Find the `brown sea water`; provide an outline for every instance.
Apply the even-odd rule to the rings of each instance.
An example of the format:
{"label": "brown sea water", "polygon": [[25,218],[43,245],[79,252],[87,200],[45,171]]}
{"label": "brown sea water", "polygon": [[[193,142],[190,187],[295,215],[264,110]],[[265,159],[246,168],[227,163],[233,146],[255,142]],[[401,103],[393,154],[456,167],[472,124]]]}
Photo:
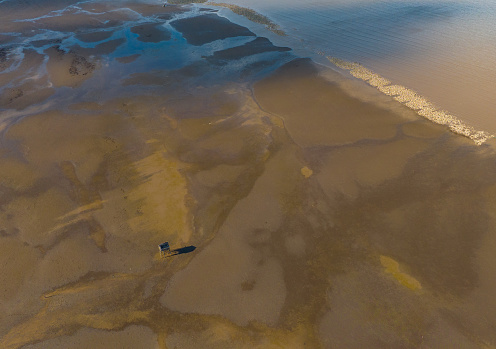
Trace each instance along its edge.
{"label": "brown sea water", "polygon": [[[479,348],[495,346],[496,236],[496,156],[493,139],[479,146],[443,126],[431,123],[406,106],[365,83],[329,69],[280,44],[263,25],[236,23],[201,5],[164,7],[158,2],[28,2],[2,1],[0,94],[0,348],[360,348]],[[161,259],[156,245],[168,241],[180,254]]]}

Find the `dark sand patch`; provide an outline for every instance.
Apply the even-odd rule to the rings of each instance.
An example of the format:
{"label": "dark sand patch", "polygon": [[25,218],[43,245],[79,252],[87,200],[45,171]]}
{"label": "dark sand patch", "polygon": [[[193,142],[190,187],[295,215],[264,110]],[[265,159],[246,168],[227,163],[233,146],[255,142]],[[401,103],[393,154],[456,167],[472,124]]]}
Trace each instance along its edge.
{"label": "dark sand patch", "polygon": [[58,224],[58,218],[69,212],[71,209],[75,209],[76,205],[72,202],[70,196],[66,193],[59,189],[50,189],[33,197],[25,196],[20,196],[14,199],[5,206],[7,210],[8,214],[2,214],[2,220],[4,220],[6,229],[11,230],[17,229],[21,241],[32,246],[50,246],[58,237],[64,231],[52,231]]}
{"label": "dark sand patch", "polygon": [[47,64],[47,70],[51,81],[55,87],[66,86],[75,87],[79,85],[84,81],[92,76],[93,71],[97,68],[97,64],[95,61],[80,55],[62,50],[59,47],[55,46],[44,51],[49,57]]}
{"label": "dark sand patch", "polygon": [[[283,276],[283,269],[279,260],[273,257],[268,250],[258,249],[250,243],[255,233],[263,238],[257,242],[262,245],[268,242],[272,233],[278,230],[284,218],[279,201],[288,185],[279,180],[279,176],[287,171],[295,170],[294,164],[288,160],[289,154],[281,153],[267,163],[264,173],[257,181],[247,197],[239,201],[232,211],[212,243],[195,258],[187,268],[173,277],[161,301],[164,305],[173,310],[209,314],[219,314],[241,325],[245,325],[252,320],[273,324],[277,322],[287,294]],[[225,265],[224,260],[236,260],[235,264]]]}
{"label": "dark sand patch", "polygon": [[0,175],[0,184],[5,187],[20,191],[25,190],[33,186],[37,179],[39,178],[37,172],[34,167],[18,159],[11,157],[7,157],[3,156],[0,160],[0,167],[4,169]]}
{"label": "dark sand patch", "polygon": [[14,60],[10,58],[10,49],[5,47],[1,47],[3,48],[0,48],[0,72],[8,68],[12,65],[13,61]]}
{"label": "dark sand patch", "polygon": [[123,38],[118,39],[110,40],[97,45],[93,48],[86,48],[82,47],[77,44],[70,48],[70,52],[80,56],[88,57],[92,55],[107,55],[112,53],[127,40]]}
{"label": "dark sand patch", "polygon": [[258,324],[255,326],[251,326],[249,332],[243,327],[235,325],[227,321],[219,321],[211,320],[205,327],[192,330],[174,332],[167,336],[166,341],[167,348],[187,349],[194,348],[217,349],[245,349],[250,348],[254,349],[275,348],[279,347],[292,348],[319,347],[319,342],[311,340],[311,336],[308,329],[303,326],[289,330],[281,328],[274,328]]}
{"label": "dark sand patch", "polygon": [[263,60],[258,60],[254,62],[247,64],[244,68],[241,73],[241,77],[248,77],[252,75],[257,75],[261,73],[269,71],[275,67],[279,66],[280,62],[279,58],[275,58],[271,57],[271,59]]}
{"label": "dark sand patch", "polygon": [[[70,2],[60,2],[57,4],[58,10],[64,10],[60,15],[43,13],[46,9],[45,5],[48,1],[44,0],[42,4],[27,3],[23,2],[19,3],[16,8],[7,15],[2,25],[3,30],[7,32],[20,32],[24,34],[26,31],[30,35],[44,32],[46,30],[50,30],[68,33],[73,33],[85,35],[89,31],[100,29],[115,27],[126,21],[138,19],[136,13],[124,10],[121,5],[101,5],[94,3],[81,3],[77,6],[89,10],[84,12],[70,6]],[[36,20],[21,22],[17,20],[25,18],[36,18]]]}
{"label": "dark sand patch", "polygon": [[89,328],[84,328],[79,330],[73,335],[60,337],[37,344],[29,345],[25,346],[26,349],[42,349],[63,348],[84,349],[89,348],[102,349],[106,349],[110,347],[118,347],[124,349],[133,349],[138,347],[151,349],[159,347],[156,334],[148,327],[132,325],[120,331],[108,331]]}
{"label": "dark sand patch", "polygon": [[113,30],[110,30],[106,31],[98,31],[86,33],[80,33],[76,35],[76,39],[77,39],[84,42],[97,42],[105,40],[109,38],[113,35],[114,31]]}
{"label": "dark sand patch", "polygon": [[397,347],[408,348],[414,348],[421,345],[422,339],[417,333],[429,333],[431,324],[423,320],[431,315],[429,307],[414,295],[410,294],[408,290],[402,289],[377,269],[363,267],[360,271],[351,272],[344,276],[334,278],[333,286],[329,294],[330,309],[322,319],[320,326],[320,333],[324,348],[358,348],[362,347],[373,348]]}
{"label": "dark sand patch", "polygon": [[170,40],[171,34],[164,28],[162,24],[150,23],[148,24],[142,24],[131,28],[131,32],[139,35],[137,39],[143,42],[150,42],[155,43]]}
{"label": "dark sand patch", "polygon": [[[70,336],[77,329],[83,327],[98,328],[102,330],[108,330],[112,329],[119,330],[125,326],[125,321],[120,321],[120,327],[114,320],[120,317],[118,312],[113,312],[111,309],[115,309],[118,302],[129,304],[127,316],[138,320],[142,314],[137,308],[139,302],[133,302],[132,298],[136,295],[136,286],[132,285],[133,275],[115,273],[112,278],[111,282],[105,286],[105,282],[102,282],[102,274],[96,274],[82,279],[79,286],[73,284],[42,295],[42,301],[45,305],[45,309],[37,316],[15,328],[1,339],[4,348],[16,348],[32,342],[38,342],[44,338],[48,339],[65,335]],[[56,323],[61,321],[71,326],[71,330],[62,332],[56,331]],[[111,310],[107,317],[100,315],[107,313]],[[102,334],[101,331],[94,331],[98,334]],[[119,301],[114,296],[118,295]],[[88,340],[92,337],[90,333]]]}
{"label": "dark sand patch", "polygon": [[25,77],[31,76],[30,73],[33,74],[40,68],[43,63],[44,59],[44,55],[38,53],[34,50],[30,49],[24,49],[22,53],[23,55],[22,60],[19,65],[18,59],[21,57],[14,56],[9,58],[9,60],[13,60],[11,64],[17,63],[18,65],[15,70],[1,74],[0,75],[0,86],[5,86],[10,85],[11,88],[15,85],[20,83]]}
{"label": "dark sand patch", "polygon": [[0,239],[2,252],[0,255],[0,264],[1,268],[0,279],[2,286],[0,289],[0,298],[4,304],[18,293],[20,288],[24,282],[26,278],[31,277],[33,271],[40,256],[40,252],[35,248],[26,245],[16,237],[1,237]]}
{"label": "dark sand patch", "polygon": [[121,84],[125,86],[132,85],[156,85],[162,87],[162,91],[168,93],[166,99],[179,97],[181,99],[183,96],[188,94],[187,89],[185,89],[181,82],[182,82],[184,78],[199,78],[201,79],[213,71],[213,67],[204,60],[199,60],[175,70],[163,69],[155,69],[140,73],[133,73],[121,80]]}
{"label": "dark sand patch", "polygon": [[8,15],[12,18],[25,19],[41,17],[46,15],[53,11],[60,10],[72,4],[79,2],[78,0],[69,0],[65,1],[59,0],[47,0],[40,2],[30,2],[29,5],[24,2],[12,1],[3,1],[0,5],[0,12]]}
{"label": "dark sand patch", "polygon": [[64,161],[73,161],[77,166],[76,173],[84,184],[96,174],[105,154],[116,148],[117,144],[113,143],[105,138],[110,131],[113,123],[117,120],[115,115],[110,114],[100,117],[97,112],[91,117],[59,112],[46,112],[26,118],[23,122],[13,125],[5,137],[9,140],[20,142],[26,146],[21,153],[28,162],[37,168],[38,172],[46,175],[50,174],[54,166],[60,169],[60,163]]}
{"label": "dark sand patch", "polygon": [[193,181],[201,186],[210,188],[214,188],[220,186],[224,184],[235,182],[246,169],[244,166],[240,165],[236,166],[222,164],[211,169],[203,171],[196,173],[193,177]]}
{"label": "dark sand patch", "polygon": [[129,12],[126,8],[122,6],[126,1],[121,1],[119,4],[111,2],[96,2],[90,1],[92,2],[82,2],[77,5],[83,10],[92,13],[103,13],[107,16],[116,15],[111,12],[117,12],[123,15],[128,12]]}
{"label": "dark sand patch", "polygon": [[14,88],[5,89],[0,97],[0,107],[9,108],[23,109],[31,105],[40,103],[46,100],[54,93],[54,88],[46,87],[48,84],[48,80],[46,76],[37,80],[29,80]]}
{"label": "dark sand patch", "polygon": [[435,138],[439,137],[443,134],[445,130],[444,130],[443,126],[438,126],[430,122],[421,120],[415,122],[407,123],[402,126],[402,131],[405,135],[413,137],[422,138]]}
{"label": "dark sand patch", "polygon": [[77,32],[81,28],[103,28],[107,27],[111,25],[111,23],[104,24],[104,23],[94,16],[86,14],[76,13],[71,14],[67,13],[63,16],[45,17],[36,20],[35,22],[37,27],[42,29],[49,30],[64,32]]}
{"label": "dark sand patch", "polygon": [[[481,193],[493,186],[496,179],[490,175],[495,169],[492,154],[477,153],[474,148],[463,150],[447,143],[442,151],[438,151],[435,156],[431,151],[413,158],[403,174],[387,186],[383,186],[381,195],[377,192],[372,193],[358,205],[360,214],[367,216],[367,234],[381,252],[407,264],[418,280],[440,293],[464,297],[478,287],[479,277],[474,265],[475,251],[479,249],[482,237],[491,234],[490,221],[485,208],[488,203],[482,198]],[[394,192],[401,192],[405,195],[391,197]],[[380,212],[373,208],[380,207]],[[438,254],[434,251],[445,251]]]}
{"label": "dark sand patch", "polygon": [[185,96],[181,98],[175,98],[170,100],[167,104],[166,111],[170,116],[178,119],[199,118],[208,118],[214,116],[229,116],[234,114],[240,107],[239,102],[233,97],[223,91],[218,91],[217,93],[213,93],[210,91],[204,91],[207,93],[200,93],[195,96]]}
{"label": "dark sand patch", "polygon": [[4,89],[2,96],[0,98],[0,106],[2,106],[10,104],[17,99],[23,96],[24,92],[22,88],[15,88],[13,89]]}
{"label": "dark sand patch", "polygon": [[31,44],[35,47],[41,47],[46,45],[50,45],[52,46],[61,44],[63,40],[63,38],[58,38],[60,39],[50,39],[36,40],[31,42]]}
{"label": "dark sand patch", "polygon": [[[330,198],[342,195],[350,199],[357,198],[360,193],[364,188],[375,187],[387,180],[399,176],[404,169],[410,158],[425,150],[428,144],[422,141],[410,140],[400,140],[392,144],[359,146],[350,148],[338,149],[321,156],[318,173],[315,175],[322,188]],[[379,162],[382,166],[376,166]]]}
{"label": "dark sand patch", "polygon": [[43,258],[36,267],[37,273],[32,276],[32,283],[37,289],[37,291],[47,292],[68,284],[76,282],[91,271],[95,271],[100,269],[98,265],[101,258],[100,251],[93,241],[88,238],[89,233],[86,227],[82,224],[72,226],[66,235],[59,243],[48,249]]}
{"label": "dark sand patch", "polygon": [[[256,35],[246,28],[233,23],[227,19],[214,14],[208,14],[172,21],[171,24],[175,29],[179,31],[188,42],[193,45],[198,46],[211,42],[231,37],[244,36],[254,36]],[[207,30],[202,30],[205,28],[210,28]]]}
{"label": "dark sand patch", "polygon": [[135,54],[131,55],[122,57],[117,57],[116,60],[121,63],[126,64],[134,62],[134,61],[142,55],[139,54]]}
{"label": "dark sand patch", "polygon": [[[486,200],[482,194],[494,187],[494,177],[489,175],[494,169],[494,152],[478,151],[475,145],[468,147],[463,139],[448,136],[441,147],[431,148],[410,159],[401,175],[374,189],[361,190],[360,199],[349,204],[348,209],[338,211],[336,227],[354,236],[353,249],[370,248],[382,255],[369,262],[377,266],[379,259],[384,267],[385,276],[397,284],[393,287],[378,287],[379,278],[371,278],[367,267],[361,270],[362,276],[348,274],[347,286],[341,285],[342,278],[334,278],[333,294],[330,298],[330,311],[323,319],[321,334],[327,347],[356,347],[364,345],[380,348],[393,343],[395,347],[418,347],[423,343],[441,347],[450,346],[454,343],[463,343],[464,347],[479,347],[477,338],[483,337],[489,342],[494,342],[494,337],[480,318],[490,319],[483,309],[493,302],[488,289],[494,290],[494,279],[486,276],[488,259],[487,251],[494,250],[493,232],[490,226],[493,219],[486,214],[486,203],[492,206],[493,199]],[[382,262],[383,255],[399,263],[400,273],[394,272]],[[412,285],[408,278],[414,278],[418,284],[409,292]],[[362,322],[373,317],[373,321]],[[473,173],[479,173],[476,180]],[[379,313],[376,306],[382,309]]]}
{"label": "dark sand patch", "polygon": [[152,71],[143,73],[135,73],[131,74],[128,78],[123,79],[122,85],[126,86],[133,85],[153,85],[166,86],[172,82],[170,75],[172,74],[168,71],[161,70]]}
{"label": "dark sand patch", "polygon": [[10,35],[0,34],[0,44],[6,44],[14,40],[15,37]]}
{"label": "dark sand patch", "polygon": [[267,38],[261,37],[257,37],[257,38],[243,45],[219,51],[214,52],[212,56],[206,58],[210,61],[215,64],[222,64],[226,62],[224,61],[237,60],[249,56],[266,52],[286,52],[292,50],[287,47],[278,47],[273,45]]}
{"label": "dark sand patch", "polygon": [[363,139],[370,139],[383,140],[393,138],[397,133],[397,124],[401,122],[395,113],[358,100],[349,96],[338,85],[334,84],[319,76],[316,68],[310,60],[298,59],[285,65],[269,78],[255,84],[254,91],[257,100],[264,109],[282,117],[286,127],[292,138],[302,147],[353,143]]}
{"label": "dark sand patch", "polygon": [[[31,37],[37,34],[42,33],[38,26],[34,23],[30,21],[24,22],[18,22],[15,17],[13,21],[4,20],[1,24],[2,32],[9,33],[14,33],[22,35],[22,37]],[[15,43],[17,38],[12,36],[13,40],[9,40],[9,42]]]}
{"label": "dark sand patch", "polygon": [[207,63],[203,61],[198,61],[191,64],[185,66],[177,70],[178,75],[182,77],[188,77],[186,78],[197,77],[203,75],[207,70],[208,72],[209,67],[207,67]]}

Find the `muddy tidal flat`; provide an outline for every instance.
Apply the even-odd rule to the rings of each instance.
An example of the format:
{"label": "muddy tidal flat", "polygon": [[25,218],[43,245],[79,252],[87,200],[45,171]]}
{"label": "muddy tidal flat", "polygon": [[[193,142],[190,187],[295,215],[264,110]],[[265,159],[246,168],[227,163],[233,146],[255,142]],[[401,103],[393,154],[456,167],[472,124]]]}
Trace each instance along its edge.
{"label": "muddy tidal flat", "polygon": [[[317,64],[288,47],[273,44],[270,31],[261,24],[243,25],[234,22],[228,9],[207,5],[166,5],[153,1],[4,1],[0,1],[0,192],[0,348],[18,348],[492,348],[496,346],[496,143],[494,138],[480,145],[442,125],[434,124],[400,102],[357,79]],[[167,240],[179,254],[161,259],[157,245]]]}

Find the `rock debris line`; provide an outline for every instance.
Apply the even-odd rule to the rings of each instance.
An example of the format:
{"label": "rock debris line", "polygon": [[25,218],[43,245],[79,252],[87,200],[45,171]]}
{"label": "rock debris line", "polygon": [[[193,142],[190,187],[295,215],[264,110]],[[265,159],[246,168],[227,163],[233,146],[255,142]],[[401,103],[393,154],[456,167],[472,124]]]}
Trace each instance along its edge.
{"label": "rock debris line", "polygon": [[419,95],[414,91],[400,85],[392,85],[392,82],[357,63],[353,62],[349,62],[333,57],[327,56],[328,60],[339,68],[346,70],[353,76],[366,82],[388,96],[393,96],[393,98],[409,108],[415,110],[418,114],[435,123],[448,126],[451,131],[469,138],[477,145],[481,145],[488,140],[495,137],[495,136],[484,131],[479,131],[465,124],[459,119],[445,111],[439,110],[431,103],[423,97]]}

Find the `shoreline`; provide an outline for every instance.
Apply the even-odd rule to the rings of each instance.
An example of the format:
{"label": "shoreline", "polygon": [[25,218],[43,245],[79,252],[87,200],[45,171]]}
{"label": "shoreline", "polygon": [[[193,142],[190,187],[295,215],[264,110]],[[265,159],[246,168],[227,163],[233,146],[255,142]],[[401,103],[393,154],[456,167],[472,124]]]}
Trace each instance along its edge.
{"label": "shoreline", "polygon": [[[453,132],[468,138],[472,140],[475,144],[480,145],[495,137],[494,135],[487,131],[474,128],[470,124],[455,115],[451,114],[449,110],[440,109],[434,105],[424,96],[419,95],[416,91],[402,85],[398,85],[393,81],[379,75],[363,65],[359,62],[349,62],[340,58],[328,56],[321,52],[312,52],[316,56],[323,56],[332,65],[328,65],[325,61],[318,62],[329,68],[336,67],[342,71],[347,72],[353,77],[363,81],[369,85],[374,87],[386,95],[391,96],[401,103],[416,111],[418,115],[434,123],[445,125]],[[233,14],[241,16],[253,23],[262,25],[268,30],[279,36],[288,36],[288,34],[276,23],[265,15],[248,8],[233,4],[225,3],[220,3],[204,0],[174,0],[166,2],[170,6],[186,6],[190,5],[195,6],[201,5],[230,10]],[[5,62],[6,53],[2,51],[2,58]],[[14,95],[10,98],[14,99],[18,96]],[[6,69],[13,69],[13,67],[9,67]]]}
{"label": "shoreline", "polygon": [[[476,129],[461,119],[447,111],[438,108],[427,99],[407,87],[399,85],[379,75],[357,62],[349,62],[342,59],[321,54],[334,66],[347,72],[352,76],[363,81],[388,96],[392,96],[397,101],[415,111],[420,116],[436,124],[445,125],[454,133],[471,139],[475,144],[479,146],[485,143],[490,139],[496,136],[484,130]],[[170,4],[181,4],[185,5],[194,4],[200,4],[226,8],[232,11],[236,14],[240,15],[255,23],[262,24],[269,30],[280,36],[288,36],[279,26],[263,14],[258,13],[252,9],[232,4],[218,3],[205,0],[173,0]],[[321,63],[328,68],[332,66]]]}

